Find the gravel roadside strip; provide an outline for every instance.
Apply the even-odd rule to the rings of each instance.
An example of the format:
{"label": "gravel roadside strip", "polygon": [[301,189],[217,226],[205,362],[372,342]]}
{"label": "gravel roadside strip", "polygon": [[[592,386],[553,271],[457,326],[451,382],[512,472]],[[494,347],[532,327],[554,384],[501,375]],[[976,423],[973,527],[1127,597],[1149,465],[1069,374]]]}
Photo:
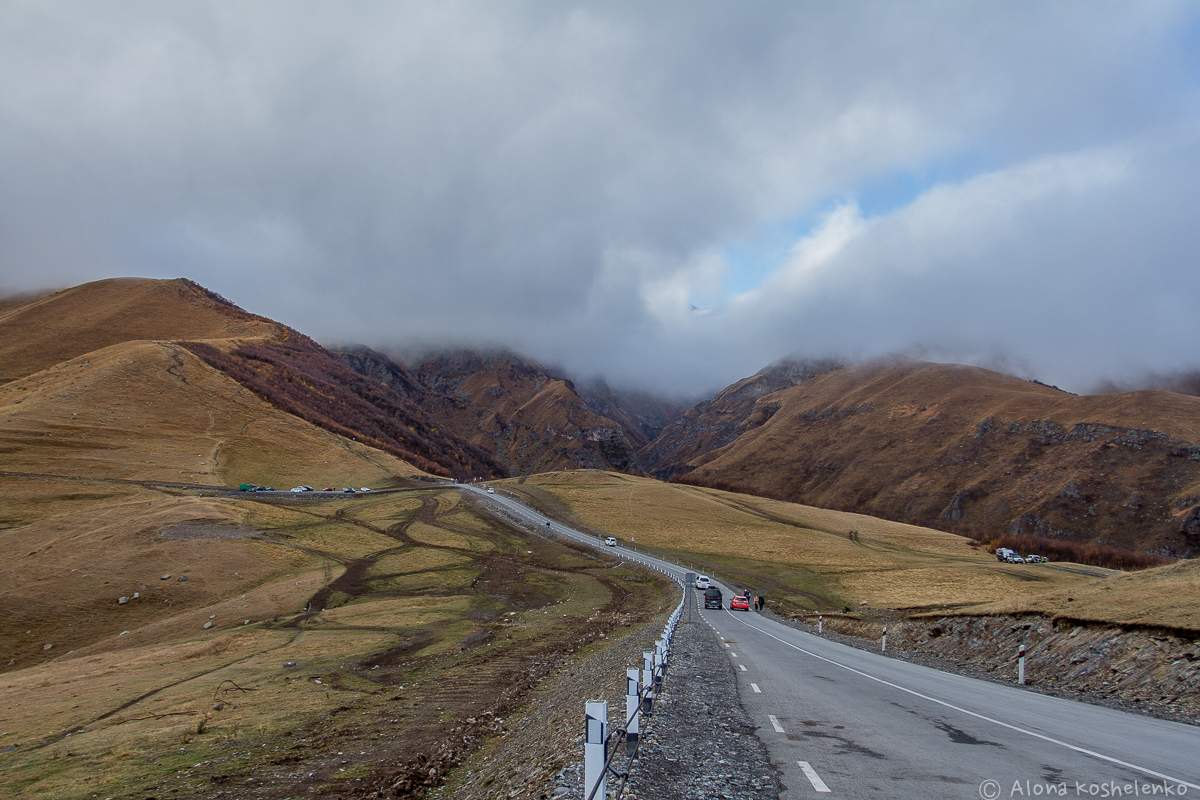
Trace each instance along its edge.
{"label": "gravel roadside strip", "polygon": [[677,628],[663,694],[643,728],[643,739],[623,797],[627,800],[714,800],[762,800],[779,797],[782,787],[780,776],[770,761],[765,745],[755,735],[756,728],[740,703],[735,669],[720,647],[715,633],[696,616],[689,598],[688,611]]}

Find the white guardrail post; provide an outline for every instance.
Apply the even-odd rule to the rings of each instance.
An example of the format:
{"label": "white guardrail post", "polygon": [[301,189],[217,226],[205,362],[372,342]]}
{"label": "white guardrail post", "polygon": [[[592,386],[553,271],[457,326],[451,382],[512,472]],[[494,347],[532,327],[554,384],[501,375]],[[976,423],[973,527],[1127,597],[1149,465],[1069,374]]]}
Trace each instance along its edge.
{"label": "white guardrail post", "polygon": [[886,652],[887,644],[887,626],[884,626],[881,641],[881,652]]}
{"label": "white guardrail post", "polygon": [[1023,642],[1019,647],[1018,658],[1018,685],[1025,685],[1025,670],[1026,646]]}
{"label": "white guardrail post", "polygon": [[639,671],[637,667],[627,668],[626,720],[628,720],[627,731],[627,752],[631,755],[636,751],[640,730],[640,702],[639,695],[641,688]]}
{"label": "white guardrail post", "polygon": [[818,619],[818,634],[823,636],[823,616],[819,614]]}
{"label": "white guardrail post", "polygon": [[653,652],[649,650],[643,652],[642,683],[645,692],[644,696],[643,713],[649,715],[652,713],[654,689],[654,675]]}
{"label": "white guardrail post", "polygon": [[586,713],[585,732],[583,800],[606,797],[606,782],[608,719],[607,701],[601,700],[587,701],[585,708]]}

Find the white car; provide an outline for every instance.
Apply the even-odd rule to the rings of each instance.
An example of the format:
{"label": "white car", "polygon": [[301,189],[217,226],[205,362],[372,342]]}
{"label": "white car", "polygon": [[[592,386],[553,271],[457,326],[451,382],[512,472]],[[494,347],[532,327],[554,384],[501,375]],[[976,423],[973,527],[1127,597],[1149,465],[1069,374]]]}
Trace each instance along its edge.
{"label": "white car", "polygon": [[1048,558],[1035,554],[1028,554],[1024,559],[1025,563],[1044,563],[1048,561]]}
{"label": "white car", "polygon": [[358,490],[364,493],[369,492],[372,490],[368,487],[362,487]]}
{"label": "white car", "polygon": [[303,486],[300,486],[290,489],[290,493],[303,493],[307,492],[312,491],[311,487]]}
{"label": "white car", "polygon": [[708,576],[700,575],[695,580],[695,588],[699,590],[705,590],[710,588],[710,579]]}
{"label": "white car", "polygon": [[617,547],[617,541],[615,537],[609,536],[604,541],[605,545],[611,547]]}
{"label": "white car", "polygon": [[488,494],[495,494],[495,492],[494,488],[490,488],[490,487],[486,490]]}

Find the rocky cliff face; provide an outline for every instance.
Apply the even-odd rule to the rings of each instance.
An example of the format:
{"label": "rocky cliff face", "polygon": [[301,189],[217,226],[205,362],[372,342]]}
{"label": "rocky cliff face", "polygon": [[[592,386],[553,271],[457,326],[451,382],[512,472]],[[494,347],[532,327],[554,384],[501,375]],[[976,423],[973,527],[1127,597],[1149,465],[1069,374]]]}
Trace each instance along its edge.
{"label": "rocky cliff face", "polygon": [[[620,407],[617,394],[610,391],[603,399],[589,402],[570,380],[537,363],[506,352],[455,350],[432,354],[403,363],[363,347],[342,349],[342,359],[356,372],[377,381],[417,403],[436,427],[446,430],[488,453],[510,475],[558,469],[590,468],[637,472],[641,469],[635,454],[636,444],[645,440],[645,426],[654,424],[652,415]],[[596,410],[608,409],[620,415],[619,421]]]}

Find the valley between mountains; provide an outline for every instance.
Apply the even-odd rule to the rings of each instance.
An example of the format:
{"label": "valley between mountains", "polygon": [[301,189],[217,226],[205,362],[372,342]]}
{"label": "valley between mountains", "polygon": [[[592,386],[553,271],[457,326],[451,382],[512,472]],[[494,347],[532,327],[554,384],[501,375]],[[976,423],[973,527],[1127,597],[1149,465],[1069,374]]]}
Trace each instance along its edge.
{"label": "valley between mountains", "polygon": [[[537,696],[574,708],[593,687],[576,679],[632,652],[679,599],[675,585],[615,558],[543,535],[454,487],[452,480],[479,480],[583,531],[609,536],[768,596],[772,613],[796,626],[822,623],[861,646],[889,625],[898,648],[950,668],[1004,680],[1017,638],[1044,643],[1041,689],[1187,721],[1200,720],[1200,396],[1158,389],[1083,395],[975,367],[900,360],[880,363],[780,362],[695,403],[579,380],[511,352],[455,350],[421,353],[342,343],[329,347],[185,280],[113,279],[0,302],[0,603],[0,784],[11,797],[406,797],[465,787],[465,775],[488,775],[497,783],[470,796],[540,797],[574,754],[575,716],[537,746],[518,734],[538,717]],[[1004,564],[991,553],[1001,543],[1050,556],[1049,564]],[[281,489],[306,485],[332,492],[241,492],[240,483]],[[500,765],[534,763],[519,779]]]}

